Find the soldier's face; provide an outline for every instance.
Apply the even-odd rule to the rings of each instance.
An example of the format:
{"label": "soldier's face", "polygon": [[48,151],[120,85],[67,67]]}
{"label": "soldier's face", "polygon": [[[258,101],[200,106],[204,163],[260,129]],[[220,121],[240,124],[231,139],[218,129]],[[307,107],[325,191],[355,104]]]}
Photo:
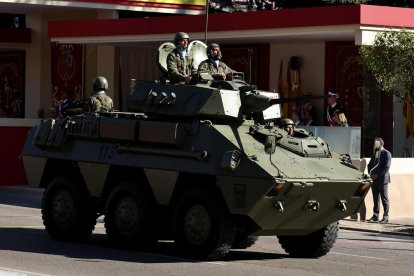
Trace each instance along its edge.
{"label": "soldier's face", "polygon": [[189,42],[188,39],[182,39],[179,41],[179,45],[181,49],[187,49],[188,47]]}
{"label": "soldier's face", "polygon": [[332,104],[336,103],[336,98],[334,97],[329,97],[327,100],[329,105],[333,105]]}
{"label": "soldier's face", "polygon": [[211,50],[212,54],[213,59],[215,57],[221,57],[221,55],[220,48],[216,47]]}
{"label": "soldier's face", "polygon": [[292,135],[294,131],[294,126],[292,125],[286,125],[285,127],[284,125],[284,130],[290,135]]}

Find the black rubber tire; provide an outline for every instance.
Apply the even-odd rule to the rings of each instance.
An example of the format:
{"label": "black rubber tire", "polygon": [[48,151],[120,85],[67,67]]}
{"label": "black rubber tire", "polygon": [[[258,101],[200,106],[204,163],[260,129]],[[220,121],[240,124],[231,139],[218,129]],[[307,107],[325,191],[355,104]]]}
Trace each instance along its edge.
{"label": "black rubber tire", "polygon": [[72,176],[61,175],[53,178],[49,183],[44,193],[41,208],[43,222],[48,233],[53,239],[76,241],[83,240],[89,237],[92,233],[95,227],[97,215],[96,209],[85,187],[80,184],[80,180]]}
{"label": "black rubber tire", "polygon": [[258,236],[247,235],[243,233],[240,232],[239,234],[238,232],[233,243],[232,249],[245,249],[250,247],[253,246],[258,239]]}
{"label": "black rubber tire", "polygon": [[114,245],[126,248],[146,247],[156,242],[154,230],[153,215],[154,207],[147,192],[143,189],[139,189],[138,184],[127,182],[122,182],[117,184],[110,194],[107,201],[104,220],[105,224],[106,232],[109,238]]}
{"label": "black rubber tire", "polygon": [[336,240],[338,234],[339,228],[339,223],[335,222],[315,232],[308,235],[302,236],[278,236],[279,242],[282,247],[289,255],[293,257],[312,258],[317,258],[326,255],[330,250],[333,246]]}
{"label": "black rubber tire", "polygon": [[174,219],[174,239],[179,251],[187,255],[198,259],[217,260],[222,258],[227,255],[233,243],[236,232],[236,226],[235,221],[209,191],[205,190],[190,190],[180,197],[175,208]]}

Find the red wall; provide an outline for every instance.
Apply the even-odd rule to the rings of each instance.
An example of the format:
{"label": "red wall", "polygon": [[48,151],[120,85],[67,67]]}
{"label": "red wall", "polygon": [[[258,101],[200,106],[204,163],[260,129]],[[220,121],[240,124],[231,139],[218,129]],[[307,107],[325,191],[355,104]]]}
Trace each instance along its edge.
{"label": "red wall", "polygon": [[24,169],[22,160],[19,159],[19,156],[22,150],[26,137],[28,133],[29,129],[28,127],[0,127],[0,170],[1,174],[0,179],[0,186],[11,185],[22,185],[27,184],[27,181]]}

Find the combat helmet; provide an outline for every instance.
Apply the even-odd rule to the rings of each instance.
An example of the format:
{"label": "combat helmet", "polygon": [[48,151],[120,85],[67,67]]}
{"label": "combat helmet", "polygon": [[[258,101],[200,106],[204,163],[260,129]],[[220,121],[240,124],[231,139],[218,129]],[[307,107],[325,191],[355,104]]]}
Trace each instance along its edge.
{"label": "combat helmet", "polygon": [[283,127],[289,125],[294,125],[294,124],[293,120],[289,119],[290,118],[286,118],[282,120],[282,125]]}
{"label": "combat helmet", "polygon": [[108,89],[108,82],[106,78],[102,76],[97,76],[93,82],[93,90],[94,92],[101,91],[107,91]]}
{"label": "combat helmet", "polygon": [[183,32],[179,32],[175,34],[174,41],[174,45],[176,45],[177,46],[180,40],[185,39],[186,39],[190,40],[189,35],[187,33]]}
{"label": "combat helmet", "polygon": [[210,57],[211,59],[212,50],[215,48],[220,48],[220,46],[218,44],[214,43],[210,43],[206,49],[206,53],[209,59]]}

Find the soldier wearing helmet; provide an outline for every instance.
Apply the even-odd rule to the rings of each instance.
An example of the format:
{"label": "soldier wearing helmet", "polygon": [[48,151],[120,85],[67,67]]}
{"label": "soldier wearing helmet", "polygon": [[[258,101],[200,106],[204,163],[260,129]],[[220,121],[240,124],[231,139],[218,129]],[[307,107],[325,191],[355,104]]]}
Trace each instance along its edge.
{"label": "soldier wearing helmet", "polygon": [[212,77],[216,80],[231,80],[232,76],[233,70],[228,67],[225,63],[221,61],[222,56],[219,45],[215,43],[212,43],[208,45],[206,52],[209,59],[202,61],[198,68],[198,73],[206,72],[211,73]]}
{"label": "soldier wearing helmet", "polygon": [[283,128],[288,134],[289,135],[293,136],[294,132],[294,128],[295,124],[294,123],[291,119],[287,118],[286,118],[282,120],[282,126]]}
{"label": "soldier wearing helmet", "polygon": [[113,102],[111,98],[105,93],[108,89],[108,82],[106,78],[102,76],[98,76],[93,82],[93,92],[91,96],[88,101],[88,105],[87,107],[88,111],[93,112],[112,112],[113,110]]}
{"label": "soldier wearing helmet", "polygon": [[182,83],[186,84],[190,83],[192,77],[191,75],[193,70],[195,70],[193,63],[193,58],[188,54],[189,37],[187,33],[181,32],[175,33],[174,42],[176,47],[167,57],[167,66],[169,78],[171,83]]}

